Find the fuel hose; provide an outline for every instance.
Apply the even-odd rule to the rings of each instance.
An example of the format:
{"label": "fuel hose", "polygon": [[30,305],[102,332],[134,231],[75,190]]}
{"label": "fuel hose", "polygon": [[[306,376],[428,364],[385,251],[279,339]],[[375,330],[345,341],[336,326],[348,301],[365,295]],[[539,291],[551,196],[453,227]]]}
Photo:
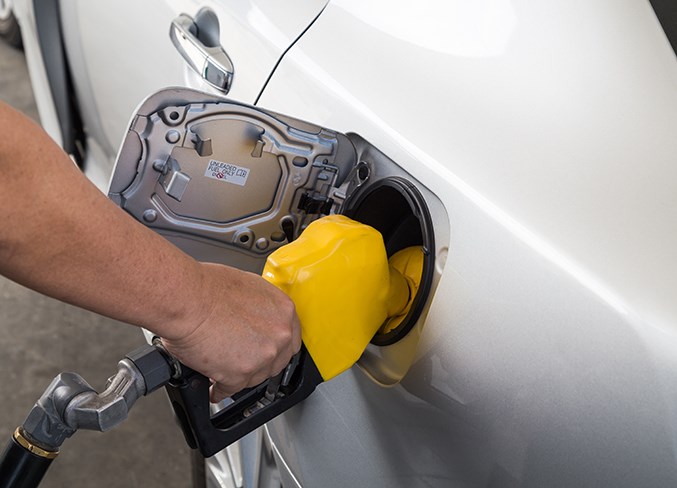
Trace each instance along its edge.
{"label": "fuel hose", "polygon": [[7,445],[0,461],[0,488],[33,488],[38,486],[54,458],[58,455],[58,451],[51,451],[45,450],[31,443],[23,434],[18,427]]}

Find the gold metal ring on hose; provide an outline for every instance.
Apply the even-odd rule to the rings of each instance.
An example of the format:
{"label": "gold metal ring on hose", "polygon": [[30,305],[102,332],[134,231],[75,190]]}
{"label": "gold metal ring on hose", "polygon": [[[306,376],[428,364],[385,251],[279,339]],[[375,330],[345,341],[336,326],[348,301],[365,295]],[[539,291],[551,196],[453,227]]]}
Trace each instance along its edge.
{"label": "gold metal ring on hose", "polygon": [[42,448],[34,444],[26,438],[23,434],[21,427],[17,427],[15,431],[13,436],[16,441],[24,448],[33,454],[48,459],[53,459],[57,457],[60,451],[49,451]]}

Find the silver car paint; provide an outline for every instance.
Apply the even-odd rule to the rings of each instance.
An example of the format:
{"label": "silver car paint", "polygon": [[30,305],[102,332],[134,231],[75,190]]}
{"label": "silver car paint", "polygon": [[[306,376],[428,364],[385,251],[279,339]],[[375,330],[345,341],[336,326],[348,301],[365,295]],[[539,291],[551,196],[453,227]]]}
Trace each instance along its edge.
{"label": "silver car paint", "polygon": [[[648,2],[540,2],[429,3],[433,14],[412,27],[408,16],[375,11],[351,1],[334,1],[282,62],[261,100],[260,105],[342,130],[353,130],[371,141],[434,192],[443,201],[451,231],[448,249],[438,249],[438,263],[447,260],[408,373],[397,387],[384,388],[357,368],[325,385],[303,405],[269,425],[270,436],[289,469],[304,487],[359,486],[672,486],[677,480],[675,456],[677,273],[677,164],[677,63]],[[446,27],[453,42],[431,44],[426,32]],[[339,32],[351,31],[338,47],[334,40]],[[415,7],[396,1],[391,11]],[[332,45],[333,56],[322,55]]]}

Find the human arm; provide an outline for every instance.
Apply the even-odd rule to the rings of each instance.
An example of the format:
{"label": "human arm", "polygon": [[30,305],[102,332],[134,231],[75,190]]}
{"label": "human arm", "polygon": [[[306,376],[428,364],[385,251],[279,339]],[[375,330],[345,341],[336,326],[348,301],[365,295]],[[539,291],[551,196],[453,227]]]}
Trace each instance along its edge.
{"label": "human arm", "polygon": [[113,318],[144,327],[162,337],[168,349],[184,363],[216,381],[212,391],[212,401],[217,401],[247,386],[251,386],[282,370],[291,356],[300,346],[300,330],[292,302],[281,292],[257,275],[215,264],[199,263],[124,213],[96,189],[42,130],[28,119],[0,102],[0,209],[0,273],[42,293]]}

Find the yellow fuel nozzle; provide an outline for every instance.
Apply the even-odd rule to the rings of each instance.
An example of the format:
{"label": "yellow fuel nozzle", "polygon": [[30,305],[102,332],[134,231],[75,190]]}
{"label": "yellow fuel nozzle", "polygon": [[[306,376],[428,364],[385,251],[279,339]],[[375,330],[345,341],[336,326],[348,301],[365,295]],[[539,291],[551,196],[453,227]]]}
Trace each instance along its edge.
{"label": "yellow fuel nozzle", "polygon": [[419,247],[404,249],[391,258],[393,266],[389,264],[382,236],[373,228],[340,215],[331,215],[312,222],[297,240],[277,250],[269,256],[263,274],[264,278],[286,293],[294,301],[301,324],[303,342],[324,380],[329,380],[352,366],[359,358],[377,331],[382,328],[386,332],[396,327],[406,316],[418,288],[422,271],[423,253]]}

